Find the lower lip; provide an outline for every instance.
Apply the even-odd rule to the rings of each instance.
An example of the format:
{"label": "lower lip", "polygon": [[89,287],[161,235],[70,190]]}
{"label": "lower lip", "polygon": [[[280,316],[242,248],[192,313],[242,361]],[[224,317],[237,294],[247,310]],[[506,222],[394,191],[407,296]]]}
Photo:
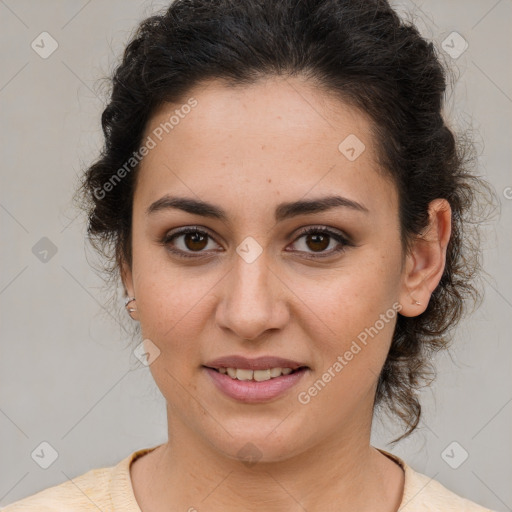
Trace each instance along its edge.
{"label": "lower lip", "polygon": [[268,401],[278,397],[297,384],[307,371],[305,368],[287,375],[283,375],[266,381],[241,381],[237,379],[232,379],[229,375],[221,373],[208,367],[203,367],[219,390],[228,396],[236,400],[247,403],[259,403]]}

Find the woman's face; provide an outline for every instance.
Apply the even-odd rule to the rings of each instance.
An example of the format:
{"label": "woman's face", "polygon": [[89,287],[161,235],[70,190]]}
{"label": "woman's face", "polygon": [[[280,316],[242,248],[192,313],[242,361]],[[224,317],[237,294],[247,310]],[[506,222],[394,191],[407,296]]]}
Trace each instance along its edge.
{"label": "woman's face", "polygon": [[[165,105],[152,117],[143,138],[150,149],[143,160],[134,197],[131,269],[125,269],[124,282],[135,298],[143,336],[161,351],[149,368],[168,405],[170,428],[192,435],[198,443],[228,457],[248,457],[277,461],[319,446],[368,435],[377,380],[387,354],[401,300],[411,302],[403,284],[397,191],[377,170],[375,145],[366,116],[297,79],[276,79],[234,89],[213,81],[191,90],[183,105]],[[237,378],[206,367],[259,368],[250,381],[251,372],[236,372]],[[231,356],[281,358],[297,363],[266,360],[243,362],[217,359]],[[303,366],[287,376],[270,368]],[[183,228],[196,228],[200,233],[178,234]],[[305,228],[317,228],[305,235]]]}

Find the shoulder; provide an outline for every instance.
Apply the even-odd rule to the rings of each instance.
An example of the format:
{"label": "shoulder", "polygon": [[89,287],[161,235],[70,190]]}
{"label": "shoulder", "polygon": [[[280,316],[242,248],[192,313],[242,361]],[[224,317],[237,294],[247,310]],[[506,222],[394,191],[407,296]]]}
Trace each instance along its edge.
{"label": "shoulder", "polygon": [[114,466],[92,469],[86,473],[55,486],[46,489],[1,508],[0,512],[89,512],[140,511],[133,490],[130,473],[130,465],[136,459],[154,450],[161,445],[157,445],[148,448],[144,448],[131,453]]}
{"label": "shoulder", "polygon": [[489,509],[467,499],[462,497],[448,489],[435,479],[414,470],[401,459],[395,455],[383,450],[379,449],[383,454],[389,457],[402,467],[405,474],[405,478],[403,496],[399,508],[399,512],[493,512]]}
{"label": "shoulder", "polygon": [[491,510],[467,499],[449,490],[439,482],[406,466],[406,474],[408,477],[408,488],[404,490],[404,497],[400,509],[401,512],[417,511],[421,510],[426,512],[442,510],[445,512],[492,512]]}
{"label": "shoulder", "polygon": [[59,511],[88,512],[101,510],[105,512],[110,511],[110,506],[106,506],[109,500],[109,486],[112,468],[100,468],[91,470],[79,476],[57,485],[45,489],[0,509],[1,512],[54,512]]}

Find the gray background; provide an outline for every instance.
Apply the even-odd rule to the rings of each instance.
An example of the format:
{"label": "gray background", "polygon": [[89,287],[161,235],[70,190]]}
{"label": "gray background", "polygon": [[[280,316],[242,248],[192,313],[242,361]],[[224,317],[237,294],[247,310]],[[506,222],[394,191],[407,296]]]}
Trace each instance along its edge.
{"label": "gray background", "polygon": [[[132,353],[130,337],[113,312],[104,307],[108,294],[89,264],[94,262],[93,251],[84,247],[84,222],[70,202],[78,173],[97,156],[101,143],[100,118],[106,91],[98,79],[109,74],[137,22],[164,6],[165,2],[79,0],[71,1],[0,0],[0,38],[3,55],[0,71],[1,159],[0,220],[1,224],[0,281],[1,348],[0,361],[0,506],[99,467],[111,466],[135,450],[166,441],[165,404],[148,371]],[[512,510],[512,422],[511,345],[508,320],[512,313],[511,235],[512,199],[505,198],[510,190],[512,84],[511,47],[512,0],[405,0],[394,5],[413,14],[420,29],[442,49],[442,43],[453,30],[461,34],[470,46],[456,61],[444,54],[459,70],[448,110],[453,113],[454,125],[471,122],[480,148],[480,171],[496,188],[502,207],[501,216],[486,227],[484,265],[490,275],[485,277],[485,298],[482,307],[460,326],[451,354],[439,357],[437,382],[424,396],[425,414],[420,428],[412,437],[392,448],[386,445],[396,431],[393,424],[375,423],[373,444],[402,456],[413,468],[432,477],[459,494],[498,511]],[[59,456],[48,469],[41,469],[30,455],[44,440],[54,447]],[[45,30],[59,43],[56,51],[44,60],[30,45]],[[458,443],[450,454],[452,465],[467,451],[470,457],[456,470],[449,466],[440,454],[454,441]],[[46,236],[58,251],[52,255],[50,243],[41,239]],[[114,309],[124,314],[120,300]],[[129,330],[129,318],[121,318]]]}

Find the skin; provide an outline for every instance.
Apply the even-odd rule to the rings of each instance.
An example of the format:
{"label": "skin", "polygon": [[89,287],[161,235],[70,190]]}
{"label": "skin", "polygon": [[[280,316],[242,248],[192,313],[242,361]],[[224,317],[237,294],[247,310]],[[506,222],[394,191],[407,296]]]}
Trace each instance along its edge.
{"label": "skin", "polygon": [[[131,464],[131,475],[135,496],[143,512],[199,510],[309,511],[324,510],[397,511],[402,497],[404,481],[402,468],[370,445],[372,414],[377,379],[390,346],[396,316],[305,406],[297,400],[297,394],[311,387],[361,333],[397,302],[402,306],[400,314],[410,316],[422,314],[443,273],[451,223],[450,205],[440,198],[430,204],[430,226],[402,261],[396,187],[377,167],[375,143],[370,134],[371,119],[305,81],[295,78],[269,78],[256,84],[233,89],[216,80],[203,83],[188,92],[199,104],[144,158],[139,173],[133,204],[132,265],[122,265],[122,279],[128,295],[136,298],[136,310],[131,317],[140,322],[143,339],[149,338],[161,351],[149,368],[167,403],[169,441]],[[214,358],[234,353],[251,357],[271,355],[297,360],[310,368],[298,385],[276,399],[260,404],[244,404],[227,397],[215,388],[201,365]],[[369,210],[365,213],[341,207],[275,222],[274,209],[281,203],[335,194],[360,202]],[[210,257],[178,258],[161,243],[167,232],[186,226],[196,226],[212,235],[199,248]],[[200,199],[222,207],[229,217],[225,222],[170,208],[146,215],[148,206],[166,194]],[[340,253],[330,252],[341,245],[332,238],[322,247],[298,232],[306,226],[325,226],[348,235],[353,244]],[[367,147],[355,161],[348,160],[337,147],[349,134],[355,134]],[[249,264],[235,250],[248,235],[255,239],[264,252]],[[162,105],[146,126],[146,137],[180,105]],[[258,447],[260,460],[249,468],[237,453],[247,442]],[[195,256],[195,245],[183,235],[168,243]]]}

